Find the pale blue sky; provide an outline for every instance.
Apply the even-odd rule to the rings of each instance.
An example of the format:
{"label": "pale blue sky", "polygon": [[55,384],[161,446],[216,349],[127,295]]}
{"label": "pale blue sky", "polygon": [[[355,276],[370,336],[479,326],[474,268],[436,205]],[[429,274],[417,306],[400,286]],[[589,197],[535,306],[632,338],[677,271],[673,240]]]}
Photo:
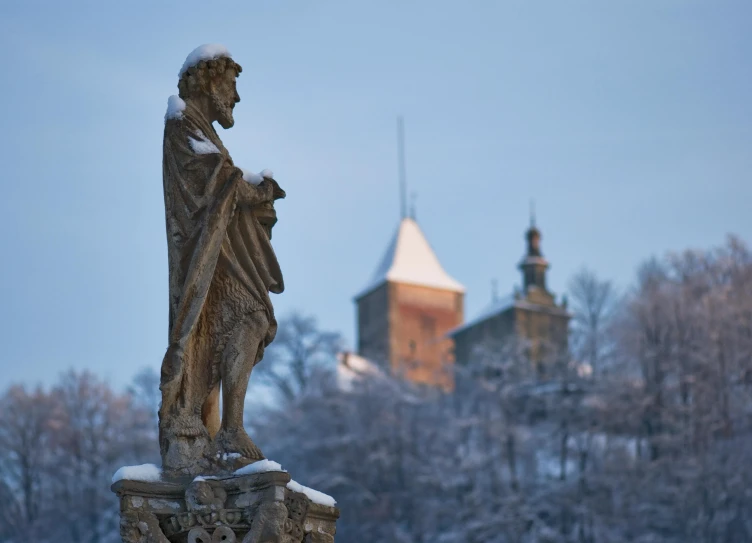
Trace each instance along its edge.
{"label": "pale blue sky", "polygon": [[50,381],[68,367],[90,368],[121,385],[143,366],[158,368],[165,346],[167,329],[167,269],[161,170],[163,114],[185,56],[200,43],[223,42],[242,66],[235,129],[220,133],[238,165],[254,169],[271,168],[289,196],[280,205],[274,243],[286,277],[287,291],[273,300],[281,316],[294,307],[317,315],[324,327],[342,331],[352,344],[355,335],[352,296],[367,282],[399,220],[395,119],[401,112],[406,118],[408,183],[418,194],[418,220],[447,270],[467,286],[466,311],[470,317],[489,300],[491,278],[498,278],[502,293],[520,281],[515,266],[521,256],[530,198],[535,198],[552,289],[562,294],[568,279],[582,264],[626,287],[641,259],[670,250],[716,246],[731,231],[752,242],[752,3],[747,0],[427,1],[282,0],[230,2],[0,2],[0,115],[4,128],[0,135],[3,193],[0,203],[0,345],[1,387],[11,381]]}

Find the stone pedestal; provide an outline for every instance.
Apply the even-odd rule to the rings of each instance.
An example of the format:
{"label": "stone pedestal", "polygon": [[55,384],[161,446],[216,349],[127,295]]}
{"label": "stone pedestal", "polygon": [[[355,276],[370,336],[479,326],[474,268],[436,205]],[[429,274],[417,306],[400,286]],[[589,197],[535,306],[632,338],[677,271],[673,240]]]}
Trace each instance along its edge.
{"label": "stone pedestal", "polygon": [[340,514],[337,508],[312,502],[306,495],[289,489],[290,475],[284,472],[267,472],[257,474],[205,479],[183,482],[145,482],[121,480],[112,485],[112,490],[119,496],[121,516],[120,526],[123,543],[334,543],[335,523]]}

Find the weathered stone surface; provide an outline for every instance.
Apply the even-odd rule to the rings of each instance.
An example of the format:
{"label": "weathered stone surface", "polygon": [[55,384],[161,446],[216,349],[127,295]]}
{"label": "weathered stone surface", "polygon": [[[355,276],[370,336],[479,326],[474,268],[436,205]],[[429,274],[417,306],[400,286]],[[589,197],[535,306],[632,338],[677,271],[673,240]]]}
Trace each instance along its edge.
{"label": "weathered stone surface", "polygon": [[111,485],[120,500],[121,516],[121,535],[124,543],[303,543],[333,543],[339,512],[337,508],[313,503],[303,494],[291,491],[286,485],[290,480],[289,474],[281,472],[269,472],[251,475],[180,482],[157,482],[151,483],[123,480]]}
{"label": "weathered stone surface", "polygon": [[233,476],[237,469],[265,458],[244,429],[244,403],[251,372],[275,337],[277,326],[269,294],[284,291],[282,274],[270,241],[277,218],[274,202],[286,195],[268,170],[253,176],[236,167],[212,124],[216,121],[226,130],[234,125],[233,108],[240,99],[235,82],[242,69],[222,46],[203,46],[190,54],[180,73],[178,85],[180,95],[169,98],[164,131],[163,176],[169,264],[169,343],[162,365],[160,385],[162,400],[159,412],[159,442],[162,459],[161,482],[116,481],[111,488],[120,497],[122,542],[126,543],[292,543],[333,541],[338,509],[311,503],[306,495],[288,489],[289,475],[280,471]]}
{"label": "weathered stone surface", "polygon": [[[277,326],[270,294],[284,291],[283,277],[270,240],[277,218],[273,203],[286,195],[268,171],[250,182],[244,179],[245,173],[235,165],[213,126],[216,121],[225,129],[234,126],[233,109],[240,99],[235,82],[242,69],[221,46],[195,50],[186,62],[178,84],[180,96],[172,97],[165,123],[163,150],[163,174],[169,269],[169,340],[161,371],[160,447],[164,472],[170,477],[230,473],[240,465],[264,458],[243,427],[244,401],[251,372],[275,337]],[[223,396],[220,415],[220,390]]]}

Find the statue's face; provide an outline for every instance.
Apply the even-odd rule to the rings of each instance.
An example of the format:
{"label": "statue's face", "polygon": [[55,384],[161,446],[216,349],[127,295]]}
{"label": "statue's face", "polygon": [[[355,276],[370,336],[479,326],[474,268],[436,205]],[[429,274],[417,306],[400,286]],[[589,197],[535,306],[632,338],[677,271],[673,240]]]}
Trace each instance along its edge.
{"label": "statue's face", "polygon": [[236,85],[237,76],[233,70],[227,70],[222,77],[212,85],[212,104],[214,108],[216,119],[222,127],[226,129],[231,128],[234,124],[233,109],[236,103],[241,100],[237,92]]}

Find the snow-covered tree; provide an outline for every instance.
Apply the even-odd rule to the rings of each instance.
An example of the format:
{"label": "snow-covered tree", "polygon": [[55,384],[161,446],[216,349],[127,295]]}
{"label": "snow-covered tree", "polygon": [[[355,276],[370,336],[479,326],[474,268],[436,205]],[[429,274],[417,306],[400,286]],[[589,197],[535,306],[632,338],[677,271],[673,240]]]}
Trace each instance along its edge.
{"label": "snow-covered tree", "polygon": [[570,309],[573,315],[570,341],[574,356],[580,362],[587,365],[595,375],[603,370],[603,365],[609,362],[613,347],[610,337],[609,329],[614,312],[617,306],[617,295],[613,284],[609,281],[599,279],[592,270],[583,268],[574,275],[569,283],[569,295]]}
{"label": "snow-covered tree", "polygon": [[254,370],[253,379],[258,379],[271,388],[278,395],[277,399],[283,402],[290,402],[304,392],[319,371],[327,368],[331,371],[336,363],[336,356],[342,347],[342,340],[339,333],[320,330],[315,317],[294,312],[280,320],[275,340],[267,349],[262,360]]}
{"label": "snow-covered tree", "polygon": [[[724,246],[708,251],[691,251],[648,261],[639,271],[634,287],[606,313],[598,313],[597,342],[581,343],[600,369],[607,358],[609,370],[590,380],[568,362],[568,353],[552,352],[546,382],[541,382],[526,359],[524,343],[507,342],[478,345],[470,360],[457,363],[452,393],[407,383],[380,370],[361,372],[343,382],[335,373],[336,334],[323,333],[311,318],[297,317],[280,321],[279,350],[264,361],[280,399],[254,411],[252,433],[266,454],[294,473],[297,480],[335,496],[341,509],[337,542],[540,543],[687,543],[732,543],[752,541],[752,297],[752,253],[739,239],[731,238]],[[141,374],[128,395],[117,393],[90,374],[68,374],[51,390],[11,387],[0,399],[0,542],[117,542],[117,506],[109,490],[109,477],[119,465],[155,461],[157,456],[153,412],[155,375]]]}
{"label": "snow-covered tree", "polygon": [[149,409],[134,404],[130,395],[117,393],[92,374],[70,372],[62,377],[58,385],[49,390],[37,389],[29,391],[22,387],[11,387],[0,401],[0,541],[12,543],[27,541],[66,543],[102,543],[119,541],[118,528],[119,509],[116,497],[109,490],[111,476],[118,467],[129,463],[153,461],[158,457],[153,416]]}

